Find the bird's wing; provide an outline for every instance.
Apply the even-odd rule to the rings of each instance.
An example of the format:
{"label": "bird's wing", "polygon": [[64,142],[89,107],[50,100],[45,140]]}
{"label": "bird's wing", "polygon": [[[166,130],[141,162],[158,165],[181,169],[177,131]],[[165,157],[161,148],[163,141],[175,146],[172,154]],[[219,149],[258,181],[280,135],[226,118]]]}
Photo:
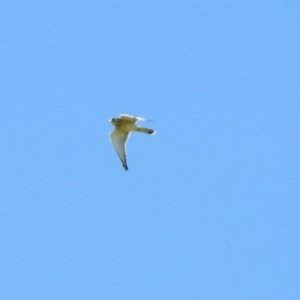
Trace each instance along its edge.
{"label": "bird's wing", "polygon": [[126,120],[130,122],[134,123],[138,120],[146,120],[146,119],[134,116],[126,115],[127,114],[122,114],[120,115],[121,119]]}
{"label": "bird's wing", "polygon": [[110,138],[113,145],[120,159],[125,170],[129,170],[128,169],[126,158],[125,145],[129,135],[129,132],[126,132],[116,128],[110,133]]}

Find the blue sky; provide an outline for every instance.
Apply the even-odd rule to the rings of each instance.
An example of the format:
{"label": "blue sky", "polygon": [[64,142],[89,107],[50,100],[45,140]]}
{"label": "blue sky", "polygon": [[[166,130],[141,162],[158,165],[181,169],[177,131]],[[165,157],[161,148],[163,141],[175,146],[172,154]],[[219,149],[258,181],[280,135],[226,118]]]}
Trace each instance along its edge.
{"label": "blue sky", "polygon": [[[181,1],[93,2],[83,1],[15,2],[3,1],[0,5],[0,60],[1,64],[0,115],[1,156],[0,265],[0,299],[57,299],[173,299],[256,299],[299,299],[300,205],[299,80],[300,70],[299,15],[300,5],[298,1]],[[113,128],[108,120],[124,112],[154,120],[142,125],[158,130],[154,136],[133,133],[127,145],[129,171],[125,173],[107,135]]]}

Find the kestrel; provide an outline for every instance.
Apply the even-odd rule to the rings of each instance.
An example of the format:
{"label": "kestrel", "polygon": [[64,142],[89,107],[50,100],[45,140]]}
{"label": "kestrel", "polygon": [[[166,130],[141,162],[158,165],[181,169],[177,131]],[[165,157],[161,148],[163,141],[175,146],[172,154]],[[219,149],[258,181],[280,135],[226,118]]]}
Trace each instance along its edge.
{"label": "kestrel", "polygon": [[115,128],[110,134],[110,138],[113,145],[120,159],[126,172],[129,169],[127,164],[126,157],[125,145],[130,135],[130,131],[135,131],[148,134],[153,134],[156,132],[152,129],[144,128],[134,124],[139,120],[145,120],[145,119],[124,114],[120,114],[120,118],[113,118],[108,121],[113,124]]}

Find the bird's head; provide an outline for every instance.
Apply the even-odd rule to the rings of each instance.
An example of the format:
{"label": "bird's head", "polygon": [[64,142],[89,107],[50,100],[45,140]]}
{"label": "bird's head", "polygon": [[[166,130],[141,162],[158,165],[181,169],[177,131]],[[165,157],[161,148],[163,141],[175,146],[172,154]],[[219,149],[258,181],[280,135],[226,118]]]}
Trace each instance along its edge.
{"label": "bird's head", "polygon": [[109,120],[110,123],[114,124],[119,120],[117,118],[113,118]]}

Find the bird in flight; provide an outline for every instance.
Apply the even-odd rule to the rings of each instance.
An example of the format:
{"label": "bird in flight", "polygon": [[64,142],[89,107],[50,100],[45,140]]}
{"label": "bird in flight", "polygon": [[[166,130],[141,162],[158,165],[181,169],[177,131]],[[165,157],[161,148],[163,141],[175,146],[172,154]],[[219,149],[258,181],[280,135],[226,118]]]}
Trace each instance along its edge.
{"label": "bird in flight", "polygon": [[130,135],[130,132],[134,131],[149,134],[154,134],[155,130],[150,129],[142,127],[134,124],[140,120],[145,120],[145,119],[137,117],[124,114],[121,114],[119,118],[113,118],[108,121],[113,124],[115,128],[110,134],[110,138],[113,145],[120,159],[126,172],[128,169],[128,165],[127,165],[125,145]]}

